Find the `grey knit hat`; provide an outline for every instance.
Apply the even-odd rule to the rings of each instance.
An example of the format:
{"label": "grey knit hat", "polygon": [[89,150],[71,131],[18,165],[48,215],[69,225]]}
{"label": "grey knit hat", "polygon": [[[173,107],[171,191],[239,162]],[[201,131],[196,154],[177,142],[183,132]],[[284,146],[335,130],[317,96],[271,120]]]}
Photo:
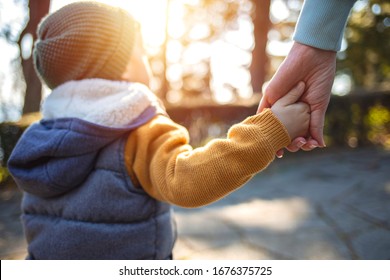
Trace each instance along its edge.
{"label": "grey knit hat", "polygon": [[52,89],[70,80],[79,80],[89,78],[99,78],[111,80],[120,80],[130,59],[134,43],[137,24],[130,14],[122,9],[95,2],[78,2],[67,5],[43,19],[38,28],[38,38],[35,44],[33,55],[35,68],[42,80]]}

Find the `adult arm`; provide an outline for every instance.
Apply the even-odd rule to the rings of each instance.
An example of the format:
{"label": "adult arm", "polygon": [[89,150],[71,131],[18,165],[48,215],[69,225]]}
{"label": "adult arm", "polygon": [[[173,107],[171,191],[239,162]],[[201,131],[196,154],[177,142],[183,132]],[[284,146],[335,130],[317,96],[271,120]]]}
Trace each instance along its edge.
{"label": "adult arm", "polygon": [[265,90],[264,95],[259,106],[258,112],[261,112],[264,108],[268,108],[284,95],[296,84],[300,81],[304,81],[306,84],[305,92],[301,99],[309,104],[311,112],[310,131],[310,135],[307,139],[301,138],[296,139],[286,148],[291,151],[296,151],[301,148],[305,150],[310,150],[316,147],[323,147],[325,144],[323,138],[323,130],[325,114],[329,102],[331,89],[334,80],[336,61],[336,53],[340,48],[346,22],[350,11],[355,1],[356,0],[306,0],[300,15],[293,38],[295,42],[288,55],[274,76]]}

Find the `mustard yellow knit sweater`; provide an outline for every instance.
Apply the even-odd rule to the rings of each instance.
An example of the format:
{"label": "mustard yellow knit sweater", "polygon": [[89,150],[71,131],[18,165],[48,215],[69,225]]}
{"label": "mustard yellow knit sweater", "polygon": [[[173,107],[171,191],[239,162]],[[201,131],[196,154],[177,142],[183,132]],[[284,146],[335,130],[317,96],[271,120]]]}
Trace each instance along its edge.
{"label": "mustard yellow knit sweater", "polygon": [[197,207],[211,203],[225,196],[240,187],[254,175],[266,167],[274,159],[276,151],[286,146],[291,142],[289,136],[283,125],[274,115],[271,110],[267,109],[260,114],[249,117],[242,122],[231,127],[226,139],[216,139],[211,141],[203,147],[193,149],[189,144],[189,138],[188,131],[165,116],[158,115],[148,122],[131,133],[127,141],[125,151],[125,160],[127,169],[135,184],[141,186],[151,196],[158,200],[185,207]]}

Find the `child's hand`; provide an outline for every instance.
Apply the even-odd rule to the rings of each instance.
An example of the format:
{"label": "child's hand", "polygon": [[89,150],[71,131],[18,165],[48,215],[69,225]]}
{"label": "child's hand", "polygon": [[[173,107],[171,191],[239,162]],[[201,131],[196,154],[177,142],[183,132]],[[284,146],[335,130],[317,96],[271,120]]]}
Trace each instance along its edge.
{"label": "child's hand", "polygon": [[310,117],[310,112],[309,105],[303,102],[298,102],[304,91],[305,85],[303,82],[301,82],[296,86],[284,96],[275,103],[271,108],[272,111],[276,116],[283,124],[289,133],[290,139],[294,139],[301,136],[304,137],[307,135],[309,127]]}

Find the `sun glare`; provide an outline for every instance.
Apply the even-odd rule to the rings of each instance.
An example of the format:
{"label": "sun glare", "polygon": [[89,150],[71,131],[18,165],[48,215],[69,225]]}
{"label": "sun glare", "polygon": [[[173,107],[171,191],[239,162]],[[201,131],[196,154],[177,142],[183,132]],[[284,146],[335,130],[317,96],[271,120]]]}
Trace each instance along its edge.
{"label": "sun glare", "polygon": [[[200,4],[199,0],[174,1],[170,0],[96,0],[96,1],[123,8],[131,13],[141,24],[143,39],[148,53],[152,56],[159,53],[162,46],[166,52],[166,77],[170,84],[171,91],[177,92],[174,99],[168,91],[167,97],[169,101],[179,102],[183,85],[183,79],[184,69],[197,69],[202,67],[204,61],[210,61],[211,78],[209,86],[212,93],[212,98],[218,103],[226,103],[233,102],[236,98],[249,99],[253,94],[250,74],[245,65],[250,65],[251,61],[250,50],[254,47],[253,24],[249,16],[238,16],[237,28],[232,30],[226,30],[221,38],[211,42],[201,41],[209,36],[211,31],[207,23],[199,23],[186,30],[185,20],[186,12],[184,5],[195,6]],[[287,54],[292,44],[292,40],[280,41],[279,34],[275,37],[271,30],[266,51],[272,56],[283,57]],[[289,5],[281,0],[272,0],[270,10],[270,18],[273,23],[281,22],[290,16],[290,4],[299,3],[292,1]],[[51,12],[52,11],[77,0],[52,0]],[[180,41],[187,31],[189,38],[194,41],[188,46],[184,46]],[[152,87],[157,91],[159,83]]]}
{"label": "sun glare", "polygon": [[[130,12],[140,23],[142,27],[142,31],[144,40],[148,45],[154,46],[158,46],[162,44],[165,40],[165,32],[167,9],[167,0],[125,0],[127,1],[119,0],[97,0],[95,1],[115,6],[120,7]],[[54,11],[66,5],[77,1],[75,0],[52,0],[51,3],[50,11]]]}
{"label": "sun glare", "polygon": [[[207,61],[209,57],[212,76],[210,86],[215,102],[224,103],[234,101],[232,87],[236,87],[238,96],[245,99],[250,98],[253,92],[250,86],[250,76],[248,70],[242,67],[250,64],[251,57],[245,50],[252,49],[254,42],[252,34],[253,28],[251,20],[246,17],[239,17],[236,30],[226,31],[222,39],[208,43],[201,40],[210,35],[210,30],[206,23],[199,23],[189,31],[189,38],[195,42],[185,47],[180,42],[180,38],[187,32],[184,22],[186,13],[184,5],[195,6],[199,4],[198,0],[175,1],[161,0],[129,0],[125,1],[115,0],[98,0],[96,1],[123,8],[130,12],[141,24],[143,38],[147,51],[151,54],[158,52],[165,43],[167,61],[169,65],[166,70],[166,76],[171,84],[171,89],[180,92],[183,85],[182,77],[184,67],[190,67],[198,69],[203,67],[202,61]],[[76,0],[51,0],[51,12],[56,10],[67,4],[74,2]],[[167,98],[171,100],[180,101],[180,93],[175,98]],[[170,36],[168,42],[166,36]],[[172,97],[172,93],[167,96]]]}

